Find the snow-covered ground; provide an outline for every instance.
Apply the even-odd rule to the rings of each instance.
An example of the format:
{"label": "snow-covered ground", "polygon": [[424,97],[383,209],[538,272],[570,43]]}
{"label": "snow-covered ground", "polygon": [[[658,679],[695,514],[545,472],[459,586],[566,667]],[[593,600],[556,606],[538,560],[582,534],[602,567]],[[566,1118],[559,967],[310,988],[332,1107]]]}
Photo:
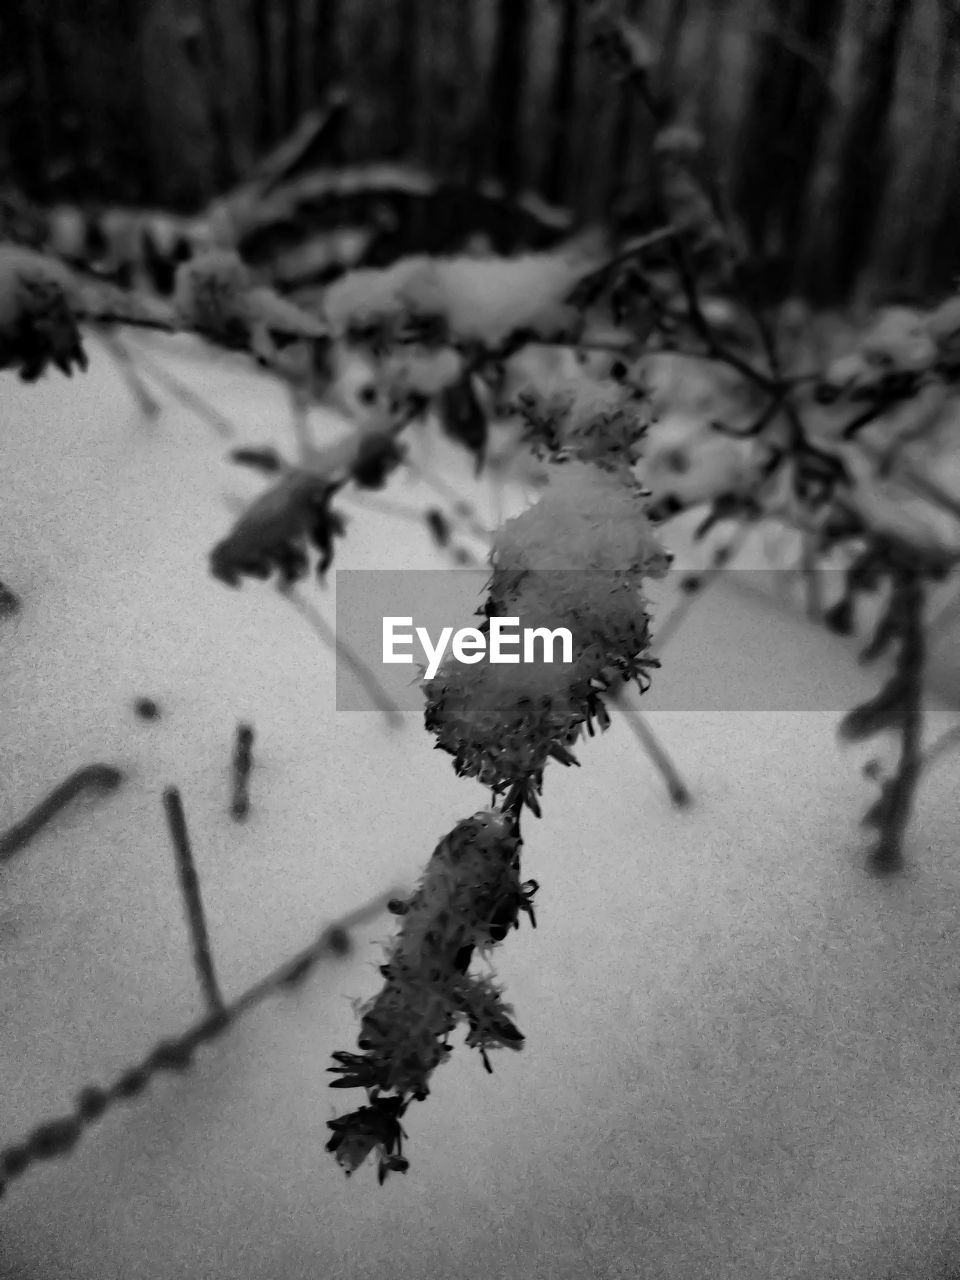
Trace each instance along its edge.
{"label": "snow-covered ground", "polygon": [[[380,1187],[370,1166],[347,1180],[324,1149],[328,1120],[363,1100],[328,1088],[331,1051],[356,1047],[352,999],[372,995],[390,916],[358,930],[351,955],[324,963],[298,993],[268,1001],[201,1054],[189,1075],[164,1077],[88,1131],[70,1158],[32,1167],[0,1201],[0,1275],[28,1280],[296,1280],[319,1277],[792,1280],[944,1277],[960,1253],[960,1067],[957,759],[945,757],[923,785],[904,876],[883,883],[864,874],[858,817],[874,794],[856,766],[873,751],[837,747],[838,713],[876,687],[876,673],[855,668],[847,645],[721,583],[706,594],[667,650],[649,698],[650,720],[696,795],[693,809],[677,813],[623,718],[580,750],[581,770],[548,770],[542,822],[526,819],[523,874],[540,880],[535,933],[524,923],[494,957],[526,1042],[522,1053],[494,1055],[494,1076],[462,1045],[405,1119],[411,1170]],[[218,974],[229,999],[310,940],[324,924],[393,886],[411,886],[440,836],[487,801],[477,784],[460,780],[412,713],[393,729],[376,713],[336,713],[334,660],[305,619],[262,583],[233,592],[208,576],[206,555],[233,519],[224,497],[255,494],[257,477],[225,460],[227,444],[167,393],[159,422],[142,421],[112,364],[97,349],[88,375],[27,386],[0,375],[0,577],[23,597],[20,615],[0,621],[0,828],[6,828],[78,766],[104,760],[128,775],[117,793],[76,802],[0,871],[0,1145],[67,1111],[82,1085],[107,1082],[201,1014],[160,794],[168,784],[181,788],[201,878]],[[235,363],[176,341],[150,350],[236,424],[238,442],[289,444],[288,413],[278,390]],[[343,500],[351,525],[336,554],[340,567],[446,567],[424,526]],[[767,680],[813,674],[821,711],[728,710],[750,664],[763,662]],[[256,728],[251,817],[241,826],[228,816],[231,737],[240,719]],[[470,463],[434,439],[429,465],[466,490]],[[383,496],[417,510],[438,501],[422,482],[399,477]],[[523,497],[479,486],[487,517]],[[304,588],[332,621],[336,586]],[[156,698],[161,719],[137,720],[135,697]],[[934,704],[931,737],[954,718]]]}

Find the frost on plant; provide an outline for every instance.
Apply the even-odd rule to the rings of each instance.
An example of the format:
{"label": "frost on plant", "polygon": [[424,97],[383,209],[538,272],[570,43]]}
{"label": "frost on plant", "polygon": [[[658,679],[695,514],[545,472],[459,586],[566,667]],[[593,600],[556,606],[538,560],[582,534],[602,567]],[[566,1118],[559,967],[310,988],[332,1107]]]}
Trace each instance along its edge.
{"label": "frost on plant", "polygon": [[512,787],[530,785],[539,792],[543,770],[550,757],[566,756],[565,763],[573,761],[564,745],[589,718],[593,691],[589,683],[562,663],[530,669],[484,662],[473,667],[447,663],[427,686],[426,728],[436,734],[438,746],[453,756],[458,774],[477,778],[482,784],[500,792]]}
{"label": "frost on plant", "polygon": [[458,773],[476,778],[497,792],[518,788],[535,811],[544,767],[551,757],[565,764],[576,763],[567,747],[583,726],[591,730],[602,692],[616,674],[644,681],[646,668],[656,664],[642,656],[649,645],[649,617],[640,589],[643,577],[663,575],[669,562],[644,512],[644,492],[627,471],[613,473],[585,463],[570,462],[551,467],[551,482],[540,502],[504,525],[494,537],[487,615],[518,617],[523,628],[568,626],[574,637],[573,661],[500,666],[486,661],[466,667],[449,658],[426,687],[426,727],[436,734],[438,746],[453,756]]}
{"label": "frost on plant", "polygon": [[372,1105],[329,1123],[335,1134],[328,1146],[349,1174],[376,1146],[381,1150],[380,1181],[390,1169],[406,1170],[397,1131],[383,1123],[378,1109],[391,1104],[398,1117],[411,1099],[425,1099],[430,1075],[451,1053],[449,1037],[460,1020],[467,1020],[467,1046],[478,1047],[489,1072],[488,1050],[498,1047],[522,1048],[523,1037],[493,980],[468,972],[473,953],[497,945],[525,911],[535,925],[532,903],[537,884],[520,880],[520,817],[524,804],[537,814],[544,767],[551,757],[566,766],[577,763],[568,746],[583,728],[609,724],[601,695],[617,676],[646,681],[650,621],[640,587],[644,577],[663,574],[669,562],[643,510],[644,493],[626,468],[614,471],[575,461],[552,465],[553,481],[539,503],[506,524],[495,534],[487,616],[519,615],[524,625],[568,625],[576,638],[571,662],[466,665],[447,659],[434,679],[425,682],[426,724],[437,736],[437,745],[454,756],[458,771],[507,796],[500,807],[463,820],[437,847],[411,900],[392,904],[403,923],[381,969],[385,986],[362,1009],[358,1053],[336,1053],[337,1088],[365,1087]]}
{"label": "frost on plant", "polygon": [[550,485],[539,502],[505,524],[496,535],[492,560],[495,570],[532,571],[557,570],[607,570],[631,573],[637,576],[663,576],[670,562],[646,514],[646,494],[628,473],[611,474],[595,466],[571,461],[550,470]]}
{"label": "frost on plant", "polygon": [[512,818],[496,811],[482,811],[461,822],[437,845],[417,888],[408,901],[391,904],[402,922],[381,969],[385,982],[378,995],[361,1007],[360,1054],[334,1053],[338,1065],[328,1069],[341,1077],[332,1087],[368,1089],[370,1105],[328,1123],[334,1134],[327,1146],[349,1175],[375,1148],[381,1150],[380,1182],[388,1170],[405,1171],[407,1164],[400,1156],[398,1121],[410,1098],[427,1098],[431,1073],[450,1056],[449,1037],[459,1022],[468,1023],[467,1045],[479,1048],[488,1071],[487,1051],[499,1047],[522,1048],[523,1038],[491,980],[467,973],[474,949],[484,950],[502,939],[509,928],[517,925],[521,910],[533,916],[530,902],[535,888],[519,879],[519,836]]}
{"label": "frost on plant", "polygon": [[604,467],[613,468],[637,462],[640,456],[640,445],[650,423],[647,399],[637,390],[611,380],[602,381],[581,376],[555,380],[549,390],[542,393],[529,388],[519,392],[515,402],[527,425],[530,442],[538,453],[563,454]]}
{"label": "frost on plant", "polygon": [[375,332],[385,338],[430,334],[495,350],[514,334],[529,333],[543,338],[572,336],[581,324],[580,312],[566,300],[584,272],[584,265],[574,254],[530,254],[512,259],[410,257],[382,270],[368,269],[353,271],[331,286],[325,295],[324,312],[333,332],[339,335]]}

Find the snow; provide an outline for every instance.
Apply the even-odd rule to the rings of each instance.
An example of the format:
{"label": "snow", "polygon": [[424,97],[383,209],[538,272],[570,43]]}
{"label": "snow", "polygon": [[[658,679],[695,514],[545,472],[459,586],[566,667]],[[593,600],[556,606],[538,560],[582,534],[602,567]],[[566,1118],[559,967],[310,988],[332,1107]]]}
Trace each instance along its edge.
{"label": "snow", "polygon": [[595,569],[663,575],[667,558],[645,514],[642,491],[630,476],[612,475],[587,462],[569,461],[550,470],[550,483],[537,503],[504,524],[494,537],[495,566],[504,570],[525,569],[544,571],[586,571]]}
{"label": "snow", "polygon": [[444,317],[451,333],[466,341],[476,341],[493,350],[514,332],[530,331],[545,337],[571,332],[576,326],[579,313],[564,301],[584,273],[587,265],[577,254],[554,253],[512,257],[442,258],[408,257],[385,269],[361,269],[346,274],[328,288],[324,300],[324,314],[335,333],[408,318]]}
{"label": "snow", "polygon": [[[358,1027],[350,1001],[374,995],[391,917],[358,928],[352,954],[322,964],[299,992],[266,1002],[200,1055],[190,1074],[163,1078],[87,1132],[70,1158],[36,1166],[10,1184],[0,1209],[0,1275],[22,1280],[376,1277],[668,1277],[673,1280],[793,1280],[932,1276],[960,1251],[955,1205],[960,1166],[956,757],[945,757],[923,785],[904,876],[884,883],[864,875],[858,817],[874,794],[858,773],[864,752],[836,745],[838,715],[877,686],[878,674],[854,667],[848,646],[728,584],[711,587],[669,647],[646,702],[650,721],[695,794],[694,808],[677,813],[623,718],[577,751],[582,769],[547,769],[541,822],[526,817],[522,875],[539,880],[536,932],[525,921],[492,958],[526,1043],[521,1054],[492,1054],[493,1076],[462,1042],[404,1118],[411,1169],[379,1186],[371,1166],[347,1180],[326,1151],[327,1120],[362,1103],[362,1095],[327,1089],[332,1050],[354,1050]],[[0,577],[23,597],[22,613],[0,623],[0,824],[9,825],[78,766],[100,760],[119,765],[128,779],[116,794],[77,802],[0,871],[0,1141],[8,1143],[67,1110],[82,1085],[106,1082],[201,1014],[161,804],[163,787],[181,788],[205,899],[218,977],[229,999],[310,940],[330,921],[396,885],[408,893],[440,838],[487,801],[479,785],[458,778],[415,714],[391,730],[377,713],[336,713],[334,661],[302,617],[262,583],[232,591],[209,577],[206,555],[234,520],[225,496],[254,497],[264,480],[226,461],[224,443],[165,393],[160,421],[142,421],[115,368],[91,342],[91,371],[70,381],[50,373],[35,387],[0,374]],[[236,423],[238,443],[293,448],[284,395],[243,363],[170,338],[149,350]],[[338,550],[339,567],[446,567],[425,527],[342,499],[351,522]],[[255,726],[251,817],[241,826],[229,818],[229,753],[238,720]],[[473,462],[438,436],[417,444],[433,469],[467,493]],[[521,509],[526,495],[481,481],[471,495],[486,522]],[[435,492],[404,475],[385,494],[413,509],[437,505]],[[161,704],[158,722],[137,721],[131,701],[146,694]],[[336,579],[307,595],[332,620]],[[811,711],[768,711],[795,688]],[[930,737],[955,718],[934,703]],[[315,415],[318,443],[336,431]]]}

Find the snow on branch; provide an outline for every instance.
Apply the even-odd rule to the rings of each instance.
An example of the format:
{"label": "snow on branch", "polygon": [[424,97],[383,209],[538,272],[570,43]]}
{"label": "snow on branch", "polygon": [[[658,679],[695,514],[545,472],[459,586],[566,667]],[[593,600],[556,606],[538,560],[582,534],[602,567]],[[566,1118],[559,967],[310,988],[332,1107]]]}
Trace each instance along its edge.
{"label": "snow on branch", "polygon": [[587,265],[576,254],[559,252],[506,258],[449,258],[411,257],[382,270],[366,269],[352,271],[329,287],[324,298],[324,313],[335,335],[384,331],[395,337],[410,329],[433,330],[455,342],[477,344],[495,351],[519,333],[546,339],[573,338],[582,324],[581,312],[567,300],[587,269],[597,266],[593,260]]}

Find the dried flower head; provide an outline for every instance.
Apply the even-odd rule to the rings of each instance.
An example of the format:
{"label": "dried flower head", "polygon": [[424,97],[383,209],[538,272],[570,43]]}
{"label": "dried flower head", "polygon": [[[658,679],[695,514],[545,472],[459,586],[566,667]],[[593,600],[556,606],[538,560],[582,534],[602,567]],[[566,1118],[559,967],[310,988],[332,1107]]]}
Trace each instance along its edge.
{"label": "dried flower head", "polygon": [[382,1186],[389,1172],[406,1172],[410,1163],[402,1156],[402,1141],[406,1135],[399,1121],[407,1105],[401,1097],[375,1097],[368,1105],[326,1124],[334,1133],[326,1146],[349,1177],[375,1151],[379,1151],[378,1180]]}
{"label": "dried flower head", "polygon": [[228,346],[242,348],[248,344],[250,323],[248,295],[253,283],[250,273],[238,255],[232,251],[215,249],[199,254],[178,267],[175,279],[174,304],[183,323],[203,334]]}
{"label": "dried flower head", "polygon": [[618,468],[636,462],[640,455],[639,445],[649,426],[650,417],[642,396],[637,390],[609,380],[599,381],[582,375],[555,386],[546,394],[527,389],[518,396],[517,405],[527,424],[528,434],[541,457],[544,452],[565,455],[606,468]]}
{"label": "dried flower head", "polygon": [[453,756],[458,775],[473,777],[498,792],[529,781],[538,792],[547,760],[577,732],[588,716],[590,690],[576,663],[505,665],[486,662],[470,666],[448,660],[424,687],[427,701],[425,727],[436,734],[438,747]]}
{"label": "dried flower head", "polygon": [[226,249],[210,249],[181,264],[175,276],[174,307],[181,323],[216,342],[235,349],[250,349],[269,364],[285,344],[300,339],[322,339],[326,337],[326,325],[269,288],[257,285],[248,269],[236,253]]}
{"label": "dried flower head", "polygon": [[40,253],[14,245],[0,245],[0,369],[16,368],[24,381],[36,381],[51,363],[68,377],[74,366],[84,371],[88,365],[76,319],[76,286],[73,276],[64,265]]}
{"label": "dried flower head", "polygon": [[307,545],[312,545],[320,552],[316,568],[318,578],[322,578],[333,561],[334,538],[345,533],[344,518],[331,508],[330,502],[338,486],[321,475],[291,468],[276,484],[266,490],[238,520],[228,535],[212,549],[209,563],[213,575],[230,586],[237,587],[244,575],[266,580],[275,569],[286,583],[296,582],[306,574],[308,567]]}
{"label": "dried flower head", "polygon": [[456,996],[460,1008],[467,1016],[469,1028],[466,1044],[479,1049],[486,1071],[493,1072],[486,1052],[491,1049],[506,1048],[516,1051],[522,1049],[525,1038],[511,1020],[512,1008],[501,1001],[502,990],[487,977],[475,975],[464,975],[456,984]]}
{"label": "dried flower head", "polygon": [[650,637],[648,602],[638,589],[638,575],[608,570],[540,571],[495,570],[489,585],[488,607],[496,616],[518,616],[520,628],[552,632],[561,627],[570,629],[573,641],[573,669],[570,674],[574,682],[589,679],[609,667],[622,671],[630,661],[649,647]]}
{"label": "dried flower head", "polygon": [[438,747],[452,754],[458,774],[474,777],[497,792],[516,787],[535,812],[545,764],[551,757],[565,764],[576,763],[566,747],[600,710],[599,697],[613,672],[641,680],[655,661],[644,656],[650,641],[648,611],[638,588],[644,576],[662,575],[670,562],[644,513],[643,491],[626,472],[611,473],[584,463],[571,462],[552,468],[553,480],[540,502],[507,523],[495,534],[486,615],[518,618],[521,628],[568,629],[574,641],[569,661],[527,661],[513,665],[485,661],[467,666],[449,657],[432,680],[425,682],[427,728],[436,734]]}
{"label": "dried flower head", "polygon": [[381,969],[386,981],[378,994],[361,1007],[360,1054],[336,1053],[339,1065],[328,1070],[341,1077],[332,1087],[363,1087],[426,1098],[430,1074],[450,1056],[449,1036],[459,1021],[467,1020],[471,1031],[467,1042],[484,1050],[502,1044],[517,1050],[524,1041],[492,984],[465,974],[473,949],[493,946],[528,908],[532,890],[519,879],[519,840],[512,820],[500,812],[486,810],[460,822],[437,846],[411,899],[396,906],[402,922]]}

